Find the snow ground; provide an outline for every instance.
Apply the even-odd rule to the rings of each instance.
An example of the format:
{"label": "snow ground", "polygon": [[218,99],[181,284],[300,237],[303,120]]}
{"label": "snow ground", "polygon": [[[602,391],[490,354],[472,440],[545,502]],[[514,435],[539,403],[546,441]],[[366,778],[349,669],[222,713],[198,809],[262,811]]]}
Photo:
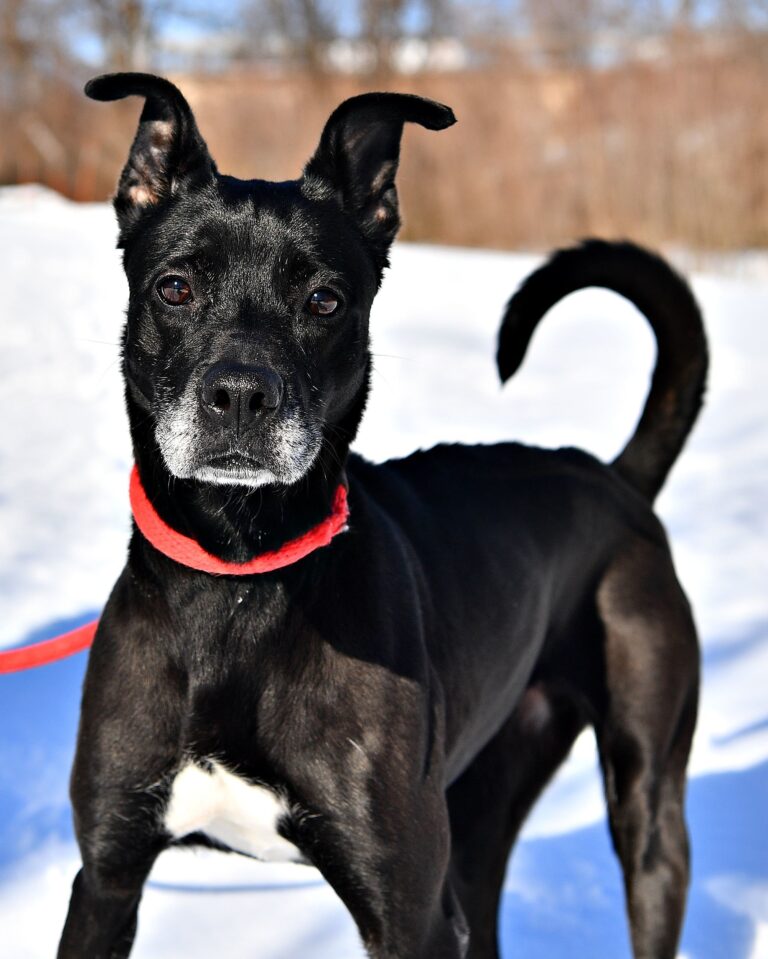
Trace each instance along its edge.
{"label": "snow ground", "polygon": [[[693,284],[704,308],[714,358],[706,411],[657,505],[670,532],[679,573],[693,603],[704,646],[703,701],[691,768],[689,811],[694,857],[693,886],[681,953],[687,959],[768,959],[768,596],[765,558],[768,452],[765,423],[768,370],[768,263],[752,252],[742,265],[731,257],[727,273],[712,259]],[[111,211],[105,205],[75,206],[35,187],[0,191],[0,280],[4,294],[0,359],[0,647],[43,638],[97,614],[123,562],[128,523],[127,484],[130,456],[118,370],[117,344],[126,296]],[[631,307],[612,294],[591,290],[572,297],[551,311],[518,377],[500,394],[493,365],[496,326],[505,300],[538,257],[400,245],[376,307],[372,324],[376,365],[373,398],[356,448],[377,460],[445,440],[482,441],[516,438],[542,445],[579,445],[608,458],[620,448],[641,407],[654,352],[650,333]],[[53,956],[77,862],[66,791],[85,655],[59,664],[0,680],[0,918],[2,959]],[[266,865],[212,853],[178,852],[161,857],[146,893],[134,955],[139,959],[208,956],[213,944],[230,959],[361,958],[353,923],[314,869]],[[585,734],[529,821],[510,865],[501,922],[505,954],[545,959],[577,949],[580,959],[629,958],[619,873],[609,847],[592,740]]]}

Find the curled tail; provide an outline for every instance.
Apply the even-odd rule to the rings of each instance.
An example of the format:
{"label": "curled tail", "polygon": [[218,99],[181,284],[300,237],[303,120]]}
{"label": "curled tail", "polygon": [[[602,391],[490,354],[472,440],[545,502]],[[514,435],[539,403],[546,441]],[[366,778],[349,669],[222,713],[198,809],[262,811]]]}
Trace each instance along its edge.
{"label": "curled tail", "polygon": [[612,465],[630,484],[652,501],[660,490],[695,421],[702,404],[708,365],[708,351],[700,309],[687,283],[660,256],[628,242],[588,240],[577,246],[555,252],[549,260],[525,280],[507,305],[499,335],[497,361],[502,383],[515,373],[522,362],[536,326],[550,308],[569,293],[588,287],[602,287],[623,295],[644,314],[654,332],[657,344],[657,359],[648,396],[635,432]]}

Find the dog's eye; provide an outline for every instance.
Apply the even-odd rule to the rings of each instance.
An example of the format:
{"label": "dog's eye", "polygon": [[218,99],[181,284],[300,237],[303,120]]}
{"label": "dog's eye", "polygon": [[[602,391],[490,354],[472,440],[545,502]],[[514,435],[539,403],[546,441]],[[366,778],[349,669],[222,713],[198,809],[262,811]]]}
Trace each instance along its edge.
{"label": "dog's eye", "polygon": [[338,310],[340,303],[338,296],[328,289],[319,289],[312,293],[307,302],[307,308],[310,313],[315,316],[331,316]]}
{"label": "dog's eye", "polygon": [[171,275],[162,278],[157,285],[157,291],[162,300],[171,305],[182,305],[190,301],[192,296],[191,286],[182,277],[175,275]]}

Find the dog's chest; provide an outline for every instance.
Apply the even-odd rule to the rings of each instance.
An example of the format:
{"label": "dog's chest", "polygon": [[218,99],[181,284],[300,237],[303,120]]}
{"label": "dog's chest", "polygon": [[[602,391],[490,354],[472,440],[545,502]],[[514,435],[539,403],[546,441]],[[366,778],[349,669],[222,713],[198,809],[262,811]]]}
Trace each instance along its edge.
{"label": "dog's chest", "polygon": [[232,849],[265,861],[301,861],[303,857],[297,847],[278,833],[278,824],[289,812],[287,803],[272,790],[249,782],[233,773],[215,761],[205,768],[190,762],[179,771],[174,780],[164,819],[165,828],[176,839],[194,832],[200,832]]}

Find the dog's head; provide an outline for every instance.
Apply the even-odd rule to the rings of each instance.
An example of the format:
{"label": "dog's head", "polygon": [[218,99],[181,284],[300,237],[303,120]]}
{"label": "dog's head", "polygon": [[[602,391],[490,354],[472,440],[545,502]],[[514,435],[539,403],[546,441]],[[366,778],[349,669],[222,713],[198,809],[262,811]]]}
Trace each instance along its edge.
{"label": "dog's head", "polygon": [[145,74],[113,74],[90,81],[85,92],[96,100],[113,100],[136,94],[146,98],[138,129],[114,199],[131,296],[124,340],[124,366],[132,424],[149,428],[167,469],[177,478],[252,487],[294,483],[309,472],[325,444],[338,456],[352,439],[363,410],[369,373],[368,316],[399,222],[395,177],[404,122],[441,130],[455,121],[449,108],[415,96],[373,93],[346,100],[331,116],[301,179],[287,182],[245,181],[219,174],[184,97],[169,81]]}

